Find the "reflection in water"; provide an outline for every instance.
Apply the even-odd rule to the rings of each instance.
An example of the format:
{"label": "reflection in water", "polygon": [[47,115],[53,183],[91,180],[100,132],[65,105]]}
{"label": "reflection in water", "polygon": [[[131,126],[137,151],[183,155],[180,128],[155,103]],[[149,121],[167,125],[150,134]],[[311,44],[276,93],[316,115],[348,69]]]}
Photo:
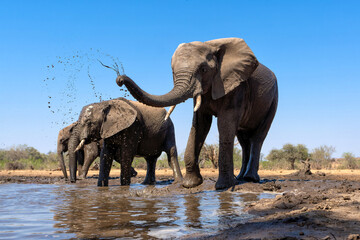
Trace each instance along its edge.
{"label": "reflection in water", "polygon": [[[145,239],[150,238],[174,238],[194,233],[203,233],[210,234],[237,224],[250,216],[242,212],[244,202],[257,200],[263,197],[269,198],[275,196],[270,194],[249,194],[230,192],[207,191],[190,194],[175,194],[155,195],[153,190],[168,186],[146,186],[134,184],[130,187],[121,187],[101,188],[90,186],[64,185],[60,186],[52,185],[33,185],[29,189],[30,184],[7,184],[0,186],[0,204],[5,207],[0,210],[0,224],[6,223],[0,229],[0,238],[42,237],[75,238],[124,238],[124,237]],[[19,205],[29,209],[21,212],[23,217],[17,217],[16,205],[19,210]],[[2,191],[4,187],[9,186],[14,190],[10,193]],[[41,223],[41,228],[34,228],[34,221]],[[26,205],[22,205],[24,199],[28,199]],[[23,191],[16,191],[17,187]],[[24,197],[24,190],[28,195]],[[35,219],[31,223],[29,218]],[[18,226],[28,226],[28,228],[20,227]]]}
{"label": "reflection in water", "polygon": [[185,225],[186,227],[191,229],[192,228],[198,229],[202,227],[201,217],[200,204],[200,197],[196,194],[193,194],[184,196],[185,203],[184,201],[185,212]]}

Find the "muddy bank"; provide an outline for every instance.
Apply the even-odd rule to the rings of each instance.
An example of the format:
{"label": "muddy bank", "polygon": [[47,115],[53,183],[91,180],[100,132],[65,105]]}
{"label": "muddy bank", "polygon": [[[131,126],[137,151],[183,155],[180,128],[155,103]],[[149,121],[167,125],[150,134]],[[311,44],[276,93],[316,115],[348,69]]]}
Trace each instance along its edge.
{"label": "muddy bank", "polygon": [[[212,236],[201,234],[190,235],[184,238],[191,239],[205,238],[216,239],[360,239],[360,171],[338,170],[334,171],[324,171],[314,172],[310,175],[289,171],[261,171],[262,183],[258,184],[252,183],[242,183],[226,191],[245,192],[269,192],[279,194],[273,199],[262,199],[255,202],[246,203],[245,210],[255,217],[246,222],[240,223],[233,227]],[[163,188],[147,188],[141,191],[130,193],[140,197],[145,197],[155,195],[164,197],[176,194],[190,194],[213,190],[217,175],[217,170],[201,170],[205,180],[202,185],[192,189],[184,189],[178,184],[170,184],[172,177],[172,172],[168,170],[157,171],[157,184],[165,184]],[[29,183],[66,184],[59,171],[0,171],[0,183]],[[77,181],[81,185],[96,185],[98,171],[90,171],[88,179]],[[120,185],[119,170],[113,170],[111,174],[110,185]],[[132,179],[132,183],[141,183],[145,176],[145,171],[139,170],[138,176]]]}

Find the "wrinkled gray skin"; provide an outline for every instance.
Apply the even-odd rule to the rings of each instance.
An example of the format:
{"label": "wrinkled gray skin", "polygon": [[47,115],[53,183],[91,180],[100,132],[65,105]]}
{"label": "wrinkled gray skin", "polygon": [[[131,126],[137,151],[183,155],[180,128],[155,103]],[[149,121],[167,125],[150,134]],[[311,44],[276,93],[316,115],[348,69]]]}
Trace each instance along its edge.
{"label": "wrinkled gray skin", "polygon": [[[116,81],[119,86],[125,85],[131,94],[139,101],[151,106],[162,107],[175,105],[191,98],[196,99],[201,96],[201,106],[194,112],[192,125],[184,157],[186,168],[186,174],[182,185],[188,188],[197,186],[203,182],[198,163],[200,151],[208,133],[212,122],[212,116],[216,116],[219,134],[219,174],[215,189],[224,189],[232,186],[238,181],[234,178],[233,156],[234,138],[237,137],[242,147],[242,167],[237,180],[259,182],[260,178],[258,174],[260,151],[277,109],[278,95],[277,81],[275,75],[266,67],[255,60],[250,64],[253,68],[248,71],[249,75],[244,79],[240,79],[238,72],[233,73],[233,65],[237,58],[230,55],[237,51],[242,52],[235,48],[241,39],[232,38],[230,39],[219,39],[206,42],[196,42],[180,44],[172,58],[172,64],[174,87],[169,93],[162,95],[152,95],[145,92],[128,77],[124,75],[118,76]],[[226,78],[222,78],[223,73],[233,74]],[[232,46],[231,50],[226,48]]]}
{"label": "wrinkled gray skin", "polygon": [[[101,148],[102,144],[102,140],[96,142],[92,142],[85,144],[83,149],[79,150],[75,155],[77,164],[78,172],[79,179],[85,179],[87,175],[89,169],[91,165],[95,160],[96,158],[100,156]],[[64,128],[59,131],[57,143],[57,154],[60,166],[64,176],[65,180],[68,180],[68,176],[67,174],[66,167],[64,159],[64,155],[68,150],[68,145],[70,137],[72,134],[72,129],[76,126],[77,122],[75,122]],[[132,168],[132,177],[136,176],[137,172]],[[74,172],[71,169],[70,172]]]}
{"label": "wrinkled gray skin", "polygon": [[[170,119],[164,120],[166,113],[166,109],[147,106],[141,103],[121,98],[92,104],[84,107],[78,120],[79,124],[74,130],[80,133],[79,138],[75,141],[69,144],[69,150],[75,149],[81,140],[85,140],[85,143],[102,139],[104,141],[100,156],[100,169],[98,182],[98,186],[108,186],[108,179],[113,159],[120,159],[121,169],[121,175],[120,177],[121,185],[129,185],[131,181],[131,164],[135,156],[144,157],[147,162],[147,173],[143,184],[155,184],[155,170],[157,158],[161,155],[162,151],[166,152],[170,166],[173,170],[175,182],[182,182],[182,176],[178,162],[173,123]],[[70,156],[70,165],[75,163],[71,161],[73,156]]]}

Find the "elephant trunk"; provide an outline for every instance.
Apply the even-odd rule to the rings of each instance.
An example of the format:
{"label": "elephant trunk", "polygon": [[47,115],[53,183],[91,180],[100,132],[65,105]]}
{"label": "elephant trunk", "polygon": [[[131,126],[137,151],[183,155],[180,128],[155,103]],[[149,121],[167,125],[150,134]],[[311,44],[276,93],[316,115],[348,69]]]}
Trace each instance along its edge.
{"label": "elephant trunk", "polygon": [[62,170],[65,180],[69,179],[68,178],[67,174],[66,167],[63,154],[64,152],[64,151],[63,147],[59,146],[59,143],[58,145],[57,154],[61,170]]}
{"label": "elephant trunk", "polygon": [[132,95],[136,99],[144,104],[156,107],[163,107],[172,106],[185,101],[186,100],[193,97],[194,90],[195,86],[191,82],[192,75],[187,72],[181,72],[176,74],[174,79],[174,85],[173,89],[169,92],[163,95],[152,95],[144,91],[133,81],[127,77],[120,82],[118,76],[117,81],[118,85],[121,86],[124,84]]}
{"label": "elephant trunk", "polygon": [[70,176],[70,180],[72,183],[76,182],[77,163],[76,153],[75,150],[78,145],[80,141],[79,136],[79,130],[76,128],[74,128],[73,133],[70,138],[69,141],[68,151],[69,153],[69,162]]}

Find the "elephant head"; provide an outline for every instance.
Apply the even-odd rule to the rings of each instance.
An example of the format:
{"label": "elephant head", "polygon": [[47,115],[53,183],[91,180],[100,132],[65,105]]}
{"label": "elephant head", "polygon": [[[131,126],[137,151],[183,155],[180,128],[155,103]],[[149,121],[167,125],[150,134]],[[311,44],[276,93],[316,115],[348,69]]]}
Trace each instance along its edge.
{"label": "elephant head", "polygon": [[75,182],[76,178],[76,158],[75,156],[76,152],[83,148],[83,145],[91,142],[109,138],[132,125],[135,121],[137,116],[137,111],[124,99],[118,99],[114,100],[106,101],[85,106],[82,110],[79,117],[77,126],[72,130],[76,133],[72,135],[69,144],[69,155],[70,169],[75,169],[75,171],[70,173],[72,182]]}
{"label": "elephant head", "polygon": [[151,106],[160,107],[173,106],[190,98],[195,98],[194,111],[198,110],[201,104],[201,96],[211,90],[212,99],[217,100],[233,90],[243,82],[247,80],[259,64],[256,58],[251,50],[243,40],[238,38],[225,38],[204,42],[193,42],[180,44],[173,55],[171,63],[173,73],[174,87],[171,91],[163,95],[152,95],[145,92],[141,89],[128,77],[124,75],[118,76],[116,81],[119,86],[125,85],[133,96],[139,101]]}

